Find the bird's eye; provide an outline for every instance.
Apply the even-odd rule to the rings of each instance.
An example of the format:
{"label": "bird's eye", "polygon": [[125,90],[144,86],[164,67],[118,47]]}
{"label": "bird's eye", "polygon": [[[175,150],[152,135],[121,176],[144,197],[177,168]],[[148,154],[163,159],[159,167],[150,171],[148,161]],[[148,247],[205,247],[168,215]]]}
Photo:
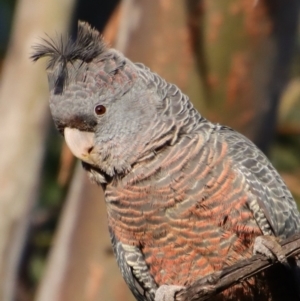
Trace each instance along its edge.
{"label": "bird's eye", "polygon": [[106,111],[106,110],[105,106],[101,105],[97,105],[97,107],[96,105],[94,110],[96,114],[97,115],[103,115]]}

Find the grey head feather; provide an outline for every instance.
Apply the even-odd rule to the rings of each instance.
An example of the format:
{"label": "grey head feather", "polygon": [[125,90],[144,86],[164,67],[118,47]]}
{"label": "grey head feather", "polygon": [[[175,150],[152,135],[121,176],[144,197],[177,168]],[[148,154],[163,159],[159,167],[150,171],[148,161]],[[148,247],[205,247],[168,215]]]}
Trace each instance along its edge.
{"label": "grey head feather", "polygon": [[79,21],[78,26],[78,33],[77,38],[74,42],[71,38],[65,40],[62,36],[55,40],[51,38],[46,39],[42,39],[43,43],[33,46],[34,52],[31,56],[31,58],[34,62],[43,57],[49,57],[47,68],[47,70],[55,70],[55,75],[53,84],[54,86],[54,94],[62,94],[64,87],[68,80],[68,71],[67,64],[75,61],[76,60],[80,60],[87,63],[97,57],[101,58],[102,54],[104,57],[108,50],[107,46],[99,32],[95,29],[94,29],[87,23]]}

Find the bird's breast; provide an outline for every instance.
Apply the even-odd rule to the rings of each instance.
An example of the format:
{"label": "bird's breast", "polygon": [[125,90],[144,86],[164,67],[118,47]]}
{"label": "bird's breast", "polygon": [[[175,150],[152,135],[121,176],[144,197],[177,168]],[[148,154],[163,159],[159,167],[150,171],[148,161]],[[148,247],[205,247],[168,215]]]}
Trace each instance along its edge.
{"label": "bird's breast", "polygon": [[166,283],[182,285],[189,282],[200,276],[204,276],[231,264],[240,259],[251,257],[253,238],[261,233],[247,205],[249,197],[231,165],[231,161],[227,157],[227,143],[220,144],[210,141],[206,142],[201,138],[181,140],[183,145],[177,145],[144,166],[139,166],[124,180],[115,185],[108,185],[106,192],[109,224],[117,238],[125,244],[138,246],[142,251],[146,261],[157,283]]}

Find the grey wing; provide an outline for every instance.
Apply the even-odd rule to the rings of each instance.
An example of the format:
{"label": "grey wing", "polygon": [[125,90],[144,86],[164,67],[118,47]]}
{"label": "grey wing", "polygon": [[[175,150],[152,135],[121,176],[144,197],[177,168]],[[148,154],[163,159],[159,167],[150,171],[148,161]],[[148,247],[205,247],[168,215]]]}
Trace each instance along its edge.
{"label": "grey wing", "polygon": [[148,267],[144,259],[143,255],[138,247],[124,244],[117,240],[112,230],[109,228],[113,250],[117,260],[118,265],[121,271],[123,277],[128,286],[137,300],[142,301],[154,301],[155,293],[158,287],[153,278],[150,274]]}
{"label": "grey wing", "polygon": [[245,176],[251,193],[256,197],[257,203],[271,227],[273,234],[282,238],[288,237],[297,232],[300,232],[300,215],[293,197],[278,173],[263,153],[250,141],[245,137],[229,128],[222,126],[218,126],[218,128],[227,143],[229,147],[228,151],[231,158],[233,158],[234,163],[239,172]]}

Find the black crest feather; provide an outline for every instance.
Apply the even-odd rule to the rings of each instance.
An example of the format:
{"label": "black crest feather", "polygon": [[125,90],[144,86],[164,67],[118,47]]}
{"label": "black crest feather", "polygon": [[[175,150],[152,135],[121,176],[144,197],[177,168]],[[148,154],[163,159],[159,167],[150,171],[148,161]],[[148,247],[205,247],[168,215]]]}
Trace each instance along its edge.
{"label": "black crest feather", "polygon": [[43,44],[38,44],[33,46],[35,51],[32,55],[31,58],[34,62],[43,57],[50,57],[50,60],[48,64],[48,68],[52,68],[56,63],[59,63],[71,61],[79,59],[85,62],[88,62],[100,55],[102,53],[106,52],[107,46],[104,41],[101,35],[97,30],[92,28],[89,24],[85,22],[79,21],[78,26],[78,33],[77,38],[74,42],[70,38],[66,41],[61,37],[56,40],[52,39],[53,38],[43,39]]}
{"label": "black crest feather", "polygon": [[107,50],[107,46],[99,32],[95,29],[94,29],[87,23],[79,21],[78,26],[78,32],[77,39],[74,41],[70,39],[65,40],[62,36],[55,40],[49,37],[46,39],[42,39],[43,43],[33,46],[35,52],[30,56],[34,62],[43,57],[50,57],[47,67],[48,70],[58,67],[58,71],[55,77],[53,85],[54,83],[55,94],[61,94],[66,81],[68,77],[67,63],[76,60],[81,60],[84,62],[89,62],[93,59],[106,52]]}

